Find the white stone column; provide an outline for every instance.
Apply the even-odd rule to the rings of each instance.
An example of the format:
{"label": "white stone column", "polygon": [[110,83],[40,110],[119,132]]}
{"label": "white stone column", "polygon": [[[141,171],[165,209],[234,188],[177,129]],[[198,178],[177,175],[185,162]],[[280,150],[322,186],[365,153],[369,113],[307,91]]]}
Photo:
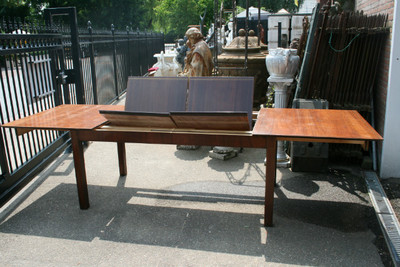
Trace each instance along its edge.
{"label": "white stone column", "polygon": [[[299,56],[297,54],[297,50],[293,49],[288,49],[278,48],[276,49],[270,49],[268,54],[266,58],[266,65],[270,76],[267,80],[272,87],[273,85],[275,94],[274,101],[274,108],[286,108],[288,100],[288,87],[294,80],[294,76],[297,72],[300,60]],[[282,141],[277,141],[277,167],[289,167],[290,163],[289,158],[286,154],[284,150]]]}
{"label": "white stone column", "polygon": [[[269,77],[267,81],[274,87],[274,108],[287,108],[288,98],[288,88],[292,83],[294,79],[293,78],[275,77]],[[284,145],[283,141],[277,141],[277,167],[289,167],[290,163],[290,159],[289,158],[284,150]]]}

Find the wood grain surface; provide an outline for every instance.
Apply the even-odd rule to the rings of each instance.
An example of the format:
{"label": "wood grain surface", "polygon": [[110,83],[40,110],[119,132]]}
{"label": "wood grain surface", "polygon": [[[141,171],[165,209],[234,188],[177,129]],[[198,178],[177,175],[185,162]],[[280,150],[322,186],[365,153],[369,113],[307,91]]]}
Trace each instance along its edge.
{"label": "wood grain surface", "polygon": [[63,105],[17,120],[1,126],[5,127],[24,129],[38,129],[61,130],[81,130],[86,129],[88,130],[93,129],[107,122],[106,118],[99,113],[99,110],[123,110],[125,106],[111,105]]}
{"label": "wood grain surface", "polygon": [[292,137],[331,139],[364,140],[382,140],[382,138],[373,128],[357,111],[351,110],[335,110],[301,109],[289,109],[269,108],[260,110],[257,121],[253,130],[253,135],[258,135],[284,137],[288,140]]}
{"label": "wood grain surface", "polygon": [[169,113],[163,113],[165,114],[157,113],[159,114],[153,113],[138,112],[116,111],[106,111],[100,110],[101,114],[107,119],[110,125],[115,126],[137,127],[154,128],[175,128],[177,127],[172,119],[169,115]]}
{"label": "wood grain surface", "polygon": [[176,113],[172,112],[171,116],[178,128],[188,129],[209,130],[221,130],[244,131],[248,131],[250,130],[248,118],[248,114],[245,112],[218,112],[212,113],[184,112]]}
{"label": "wood grain surface", "polygon": [[125,110],[127,111],[156,112],[184,111],[186,107],[186,99],[188,83],[188,78],[182,77],[158,77],[154,78],[150,77],[130,77],[128,81],[127,88]]}
{"label": "wood grain surface", "polygon": [[189,83],[188,104],[187,111],[203,112],[228,111],[237,111],[246,112],[248,116],[249,127],[252,121],[252,109],[253,99],[254,77],[194,77],[189,79]]}

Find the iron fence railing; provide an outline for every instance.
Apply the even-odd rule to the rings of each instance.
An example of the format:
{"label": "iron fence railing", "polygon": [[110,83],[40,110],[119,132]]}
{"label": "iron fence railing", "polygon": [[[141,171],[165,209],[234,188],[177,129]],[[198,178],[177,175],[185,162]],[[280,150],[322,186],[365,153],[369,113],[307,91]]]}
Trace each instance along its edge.
{"label": "iron fence railing", "polygon": [[[313,23],[305,52],[294,98],[313,99],[321,99],[329,101],[329,108],[336,109],[348,109],[357,110],[365,119],[373,124],[373,100],[375,83],[383,46],[390,29],[387,25],[387,14],[367,15],[360,12],[351,13],[345,12],[338,14],[333,13],[328,3],[313,15]],[[360,146],[348,144],[331,144],[329,148],[329,158],[333,160],[361,162],[367,152],[363,151]]]}
{"label": "iron fence railing", "polygon": [[[56,105],[56,85],[53,73],[59,63],[55,58],[56,50],[62,50],[61,35],[53,33],[12,34],[0,34],[0,123],[2,124],[52,108]],[[1,173],[0,192],[0,198],[4,199],[13,189],[22,185],[26,174],[42,168],[38,163],[62,146],[66,139],[65,134],[61,132],[36,130],[17,137],[15,130],[2,128],[0,143],[1,154],[0,169]]]}
{"label": "iron fence railing", "polygon": [[[95,104],[109,104],[119,97],[126,89],[128,76],[142,76],[155,63],[154,54],[164,50],[164,35],[159,33],[151,33],[128,30],[124,31],[111,30],[107,31],[95,31],[91,27],[72,30],[70,26],[28,24],[17,19],[7,20],[3,19],[0,23],[0,123],[2,124],[49,109],[61,104],[74,104],[78,103]],[[17,137],[15,130],[0,128],[0,204],[4,202],[66,148],[70,136],[66,132],[35,130]],[[56,12],[67,12],[74,14],[75,8],[56,9]],[[78,40],[77,45],[79,53],[78,58],[74,53],[74,40]],[[72,35],[76,32],[77,36]]]}
{"label": "iron fence railing", "polygon": [[300,81],[297,89],[296,96],[300,98],[304,98],[325,99],[329,101],[331,108],[342,109],[355,109],[361,112],[370,112],[371,106],[372,89],[374,85],[377,70],[382,49],[383,41],[389,32],[387,25],[387,15],[381,15],[367,16],[361,12],[353,13],[344,13],[337,15],[330,15],[330,6],[324,6],[318,15],[315,34],[311,43],[309,65],[304,71],[303,79]]}

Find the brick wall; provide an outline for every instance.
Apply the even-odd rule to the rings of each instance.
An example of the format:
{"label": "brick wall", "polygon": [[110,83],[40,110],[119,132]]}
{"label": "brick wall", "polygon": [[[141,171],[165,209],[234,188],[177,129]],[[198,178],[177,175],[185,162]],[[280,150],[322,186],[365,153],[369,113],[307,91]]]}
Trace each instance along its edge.
{"label": "brick wall", "polygon": [[[377,74],[376,83],[374,87],[375,127],[378,132],[383,135],[384,130],[384,126],[386,105],[386,101],[388,81],[388,75],[390,59],[391,41],[391,31],[387,38],[384,42],[381,56],[381,60]],[[388,14],[388,26],[392,28],[394,5],[394,0],[356,0],[356,10],[363,11],[366,15],[384,14]],[[379,159],[378,162],[380,162],[380,158],[382,146],[381,142],[378,146],[378,155]]]}
{"label": "brick wall", "polygon": [[360,10],[364,11],[365,14],[387,14],[389,15],[389,19],[390,23],[393,19],[393,16],[394,0],[356,0],[356,10]]}

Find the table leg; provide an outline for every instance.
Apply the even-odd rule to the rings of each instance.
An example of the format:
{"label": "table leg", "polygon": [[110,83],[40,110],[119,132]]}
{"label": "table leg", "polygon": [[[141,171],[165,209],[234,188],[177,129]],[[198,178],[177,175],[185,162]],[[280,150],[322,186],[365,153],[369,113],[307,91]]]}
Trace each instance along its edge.
{"label": "table leg", "polygon": [[119,142],[117,143],[118,149],[118,156],[119,164],[120,176],[125,176],[127,175],[127,171],[126,154],[125,143],[121,142]]}
{"label": "table leg", "polygon": [[264,220],[264,226],[273,226],[273,215],[274,193],[274,187],[276,176],[276,164],[277,146],[277,142],[276,138],[268,137],[267,140],[266,170],[265,191],[265,197]]}
{"label": "table leg", "polygon": [[88,209],[90,205],[89,206],[89,201],[87,184],[85,167],[84,158],[84,153],[83,148],[82,141],[79,140],[79,135],[77,131],[70,131],[73,153],[74,163],[76,178],[78,193],[80,208],[83,209]]}

